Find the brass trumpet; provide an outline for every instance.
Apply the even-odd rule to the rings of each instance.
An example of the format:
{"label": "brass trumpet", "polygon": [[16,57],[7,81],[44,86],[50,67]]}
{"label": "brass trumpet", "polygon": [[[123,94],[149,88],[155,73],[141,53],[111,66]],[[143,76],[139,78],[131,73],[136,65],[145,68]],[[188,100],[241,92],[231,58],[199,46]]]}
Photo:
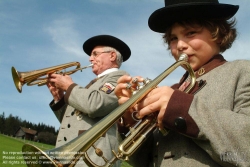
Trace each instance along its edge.
{"label": "brass trumpet", "polygon": [[[137,93],[133,94],[131,98],[123,104],[118,107],[91,128],[83,133],[78,137],[74,139],[66,144],[60,147],[47,151],[43,151],[35,146],[29,144],[25,144],[22,149],[23,154],[27,163],[27,166],[32,167],[48,166],[49,167],[62,167],[69,166],[73,167],[81,157],[82,157],[86,164],[87,164],[91,167],[101,167],[96,164],[92,162],[87,153],[87,151],[90,147],[94,147],[93,144],[110,129],[110,127],[116,123],[128,109],[132,107],[136,104],[161,82],[165,78],[179,66],[183,66],[188,71],[190,75],[191,81],[190,85],[187,87],[186,92],[188,92],[192,89],[195,84],[196,78],[193,70],[187,61],[187,55],[182,54],[177,62],[175,63],[153,80],[149,82],[146,82],[144,86],[140,87],[140,89]],[[122,142],[119,146],[118,151],[112,150],[114,157],[108,160],[104,157],[103,157],[101,149],[97,148],[96,149],[98,153],[97,155],[103,158],[106,163],[102,167],[110,167],[118,160],[127,160],[141,145],[157,126],[157,122],[156,117],[148,116],[141,120],[140,124],[135,127],[131,127],[130,133]],[[64,154],[68,152],[75,152],[75,155],[70,154],[66,158]],[[31,157],[33,158],[26,158]]]}
{"label": "brass trumpet", "polygon": [[[69,63],[63,64],[51,67],[38,70],[31,71],[25,72],[21,72],[17,71],[14,67],[11,68],[13,80],[16,87],[19,93],[23,92],[22,91],[22,86],[27,83],[28,86],[36,85],[41,86],[47,83],[47,75],[52,73],[56,73],[64,75],[70,75],[78,71],[92,66],[92,64],[89,65],[84,67],[80,67],[80,63],[78,62],[71,62]],[[75,66],[77,67],[73,70],[72,70],[65,72],[60,71],[62,70],[71,67],[72,67]],[[43,77],[44,76],[46,77]]]}

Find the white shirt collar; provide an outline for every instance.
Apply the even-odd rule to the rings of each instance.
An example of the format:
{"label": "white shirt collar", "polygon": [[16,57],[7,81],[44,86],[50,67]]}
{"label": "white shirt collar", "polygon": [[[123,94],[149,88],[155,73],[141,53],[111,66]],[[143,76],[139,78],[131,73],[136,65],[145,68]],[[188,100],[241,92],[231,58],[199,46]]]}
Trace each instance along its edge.
{"label": "white shirt collar", "polygon": [[117,68],[112,68],[105,70],[105,71],[98,75],[97,76],[98,78],[103,76],[107,74],[112,72],[120,70]]}

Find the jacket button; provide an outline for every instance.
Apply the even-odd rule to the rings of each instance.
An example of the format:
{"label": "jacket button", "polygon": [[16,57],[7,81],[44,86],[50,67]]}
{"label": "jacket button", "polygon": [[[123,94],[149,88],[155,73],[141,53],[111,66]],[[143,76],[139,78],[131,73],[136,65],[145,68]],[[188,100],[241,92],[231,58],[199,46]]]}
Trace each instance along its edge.
{"label": "jacket button", "polygon": [[176,128],[180,130],[185,130],[187,128],[185,119],[181,117],[179,117],[175,119],[174,123]]}
{"label": "jacket button", "polygon": [[201,79],[198,83],[198,87],[201,87],[203,85],[204,81],[202,80]]}

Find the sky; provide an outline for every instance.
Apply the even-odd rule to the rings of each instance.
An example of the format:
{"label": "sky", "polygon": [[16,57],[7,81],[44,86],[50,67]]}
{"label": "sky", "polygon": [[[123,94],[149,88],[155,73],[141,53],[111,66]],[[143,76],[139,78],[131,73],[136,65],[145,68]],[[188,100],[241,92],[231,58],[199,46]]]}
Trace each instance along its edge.
{"label": "sky", "polygon": [[[162,34],[150,30],[148,26],[148,18],[155,10],[164,7],[164,0],[158,0],[59,0],[0,0],[0,98],[0,115],[4,112],[6,117],[10,114],[33,123],[43,123],[47,125],[54,126],[56,130],[61,126],[49,106],[52,98],[47,86],[31,86],[23,85],[22,90],[20,94],[15,87],[10,69],[14,66],[18,72],[27,72],[76,61],[80,62],[82,67],[89,65],[89,58],[82,49],[82,44],[89,38],[93,36],[106,34],[117,37],[124,41],[130,48],[132,53],[130,59],[123,63],[121,69],[126,71],[133,76],[141,76],[145,78],[153,79],[174,63],[174,61],[162,39]],[[237,20],[238,37],[231,48],[222,54],[229,62],[238,59],[250,59],[250,23],[249,19],[250,13],[250,0],[220,0],[220,3],[234,4],[240,6],[239,10],[235,16]],[[84,87],[95,76],[89,67],[81,72],[77,72],[71,75],[74,82]],[[180,67],[161,82],[160,85],[171,85],[179,80],[185,71]]]}

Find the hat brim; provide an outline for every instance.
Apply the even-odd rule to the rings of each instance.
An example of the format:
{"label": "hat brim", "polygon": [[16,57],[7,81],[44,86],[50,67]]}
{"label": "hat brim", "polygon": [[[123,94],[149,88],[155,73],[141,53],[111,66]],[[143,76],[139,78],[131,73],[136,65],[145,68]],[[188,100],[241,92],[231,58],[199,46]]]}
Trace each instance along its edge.
{"label": "hat brim", "polygon": [[195,18],[199,19],[199,18],[203,19],[212,18],[222,18],[229,19],[234,16],[237,11],[239,7],[238,5],[220,4],[210,4],[210,5],[203,3],[205,4],[199,4],[179,5],[168,7],[164,7],[159,9],[152,13],[150,17],[149,16],[148,24],[151,30],[155,31],[156,32],[165,33],[166,29],[174,23],[174,22],[189,19]]}
{"label": "hat brim", "polygon": [[84,52],[88,55],[90,56],[93,49],[97,46],[107,46],[112,47],[119,51],[121,54],[123,58],[123,62],[129,59],[130,55],[131,55],[131,51],[127,44],[126,44],[121,40],[115,37],[108,35],[99,35],[91,38],[84,42],[83,47]]}

